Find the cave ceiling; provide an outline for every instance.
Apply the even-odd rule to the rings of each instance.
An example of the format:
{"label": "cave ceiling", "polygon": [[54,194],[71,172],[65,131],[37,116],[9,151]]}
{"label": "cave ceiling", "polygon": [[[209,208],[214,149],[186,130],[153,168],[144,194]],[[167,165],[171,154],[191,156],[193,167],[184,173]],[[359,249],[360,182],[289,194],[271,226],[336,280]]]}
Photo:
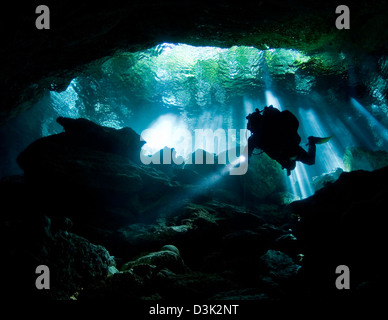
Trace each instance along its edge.
{"label": "cave ceiling", "polygon": [[[274,49],[294,49],[313,58],[303,62],[303,67],[313,73],[342,75],[344,65],[338,57],[344,53],[361,67],[365,56],[383,56],[387,54],[388,21],[385,17],[388,7],[386,1],[363,2],[347,1],[351,14],[351,29],[338,31],[335,27],[337,1],[295,1],[261,1],[232,3],[224,2],[170,1],[82,2],[45,2],[50,9],[50,30],[36,30],[35,25],[35,9],[40,3],[33,1],[27,4],[16,1],[3,6],[6,18],[2,20],[1,32],[4,45],[0,49],[2,61],[0,118],[2,122],[15,116],[41,98],[47,90],[63,91],[75,77],[85,74],[102,65],[119,53],[145,50],[162,43],[179,43],[197,46],[211,46],[225,48],[236,46],[249,46],[259,50]],[[328,66],[321,61],[332,61]]]}

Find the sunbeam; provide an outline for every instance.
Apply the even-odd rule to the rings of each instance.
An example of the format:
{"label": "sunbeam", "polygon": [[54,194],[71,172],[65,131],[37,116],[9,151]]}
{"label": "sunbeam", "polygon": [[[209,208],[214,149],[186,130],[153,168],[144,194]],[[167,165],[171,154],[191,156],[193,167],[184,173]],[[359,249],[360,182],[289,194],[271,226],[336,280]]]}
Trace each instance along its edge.
{"label": "sunbeam", "polygon": [[190,133],[187,136],[187,124],[180,118],[172,114],[165,114],[152,123],[148,130],[143,131],[142,138],[146,142],[142,148],[142,152],[147,156],[152,155],[166,147],[171,148],[175,148],[176,155],[186,158],[192,153],[192,141]]}
{"label": "sunbeam", "polygon": [[[336,149],[331,141],[319,146],[319,162],[323,163],[324,172],[329,172],[337,168],[343,168],[343,163],[342,159],[338,155],[339,153]],[[325,137],[333,135],[326,130],[324,124],[320,120],[317,115],[315,111],[311,109],[304,111],[300,108],[299,112],[301,115],[301,117],[304,121],[305,130],[308,131],[310,136]]]}
{"label": "sunbeam", "polygon": [[265,92],[265,96],[266,104],[267,106],[272,105],[276,108],[282,111],[282,108],[279,101],[277,97],[275,97],[273,93],[269,90],[266,90]]}
{"label": "sunbeam", "polygon": [[351,104],[355,109],[360,114],[366,119],[374,134],[374,136],[377,140],[381,139],[383,141],[378,142],[378,144],[382,144],[388,142],[388,132],[387,128],[382,125],[372,114],[355,99],[351,98],[350,100]]}
{"label": "sunbeam", "polygon": [[311,185],[309,177],[305,169],[303,164],[299,163],[297,163],[295,168],[292,172],[291,176],[285,178],[289,180],[288,184],[291,186],[292,193],[302,199],[304,199],[310,196],[314,193],[314,191]]}

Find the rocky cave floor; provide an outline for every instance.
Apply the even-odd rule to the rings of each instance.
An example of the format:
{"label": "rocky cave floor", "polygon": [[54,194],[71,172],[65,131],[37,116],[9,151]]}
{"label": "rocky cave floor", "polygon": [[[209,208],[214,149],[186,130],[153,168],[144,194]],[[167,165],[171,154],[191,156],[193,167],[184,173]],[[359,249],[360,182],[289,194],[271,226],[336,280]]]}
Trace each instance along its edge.
{"label": "rocky cave floor", "polygon": [[[64,127],[65,132],[37,140],[19,155],[18,162],[25,174],[3,178],[0,184],[4,262],[7,260],[5,286],[8,297],[32,299],[86,300],[101,299],[118,301],[139,300],[225,300],[255,300],[261,302],[341,301],[345,299],[376,299],[382,287],[386,247],[385,224],[381,222],[386,213],[388,195],[387,184],[388,166],[370,172],[360,170],[341,174],[336,182],[330,183],[307,199],[289,203],[280,201],[281,190],[274,188],[275,182],[268,177],[256,179],[263,193],[258,193],[255,184],[249,180],[250,171],[244,176],[226,176],[212,184],[202,184],[213,168],[201,166],[191,166],[184,169],[171,166],[145,166],[139,163],[138,156],[141,145],[139,136],[128,128],[117,130],[99,126],[87,120],[62,119],[57,121]],[[335,286],[335,270],[338,265],[347,265],[351,273],[351,290],[337,290]],[[50,290],[37,290],[34,284],[36,279],[35,268],[43,264],[50,268]]]}

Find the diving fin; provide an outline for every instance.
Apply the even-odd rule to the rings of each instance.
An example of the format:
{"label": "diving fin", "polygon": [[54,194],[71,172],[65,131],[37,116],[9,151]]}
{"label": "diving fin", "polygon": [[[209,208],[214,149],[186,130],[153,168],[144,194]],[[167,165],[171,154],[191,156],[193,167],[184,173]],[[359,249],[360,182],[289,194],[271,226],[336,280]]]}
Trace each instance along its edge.
{"label": "diving fin", "polygon": [[329,141],[332,137],[333,136],[324,137],[320,138],[322,137],[316,137],[310,136],[309,138],[308,136],[309,143],[319,144],[323,144]]}

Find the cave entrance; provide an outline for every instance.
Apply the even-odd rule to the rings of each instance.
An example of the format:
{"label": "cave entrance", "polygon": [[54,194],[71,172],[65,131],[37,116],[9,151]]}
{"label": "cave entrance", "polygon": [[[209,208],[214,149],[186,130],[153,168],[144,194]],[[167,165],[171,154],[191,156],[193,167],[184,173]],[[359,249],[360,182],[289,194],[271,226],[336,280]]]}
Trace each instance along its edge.
{"label": "cave entrance", "polygon": [[[298,165],[292,177],[286,180],[292,193],[304,198],[314,193],[313,177],[344,169],[343,158],[347,146],[358,146],[373,149],[388,149],[387,136],[378,137],[375,130],[377,122],[383,129],[387,116],[376,106],[377,100],[385,102],[380,81],[368,82],[372,76],[379,79],[379,70],[371,69],[370,73],[361,77],[354,72],[358,67],[353,60],[342,53],[325,52],[321,53],[307,53],[292,49],[278,48],[259,49],[247,46],[234,46],[229,48],[197,47],[184,44],[163,43],[154,47],[137,52],[122,51],[85,67],[83,73],[71,81],[63,92],[50,91],[28,111],[7,126],[8,129],[14,126],[5,136],[9,138],[7,143],[8,157],[12,157],[34,139],[62,131],[55,121],[58,116],[74,118],[82,117],[102,125],[115,128],[130,127],[139,133],[148,128],[156,129],[156,136],[151,138],[158,148],[167,147],[179,149],[183,156],[191,147],[179,143],[174,130],[216,129],[246,129],[246,116],[256,108],[262,109],[266,105],[272,105],[280,110],[287,109],[294,113],[300,121],[299,134],[306,143],[308,136],[333,136],[332,140],[318,149],[316,166],[309,167]],[[373,93],[362,101],[355,100],[352,91],[356,81],[370,87]],[[24,126],[28,133],[22,137],[16,131],[18,126]],[[15,171],[15,165],[3,169],[4,173]],[[151,146],[146,144],[145,149]]]}

